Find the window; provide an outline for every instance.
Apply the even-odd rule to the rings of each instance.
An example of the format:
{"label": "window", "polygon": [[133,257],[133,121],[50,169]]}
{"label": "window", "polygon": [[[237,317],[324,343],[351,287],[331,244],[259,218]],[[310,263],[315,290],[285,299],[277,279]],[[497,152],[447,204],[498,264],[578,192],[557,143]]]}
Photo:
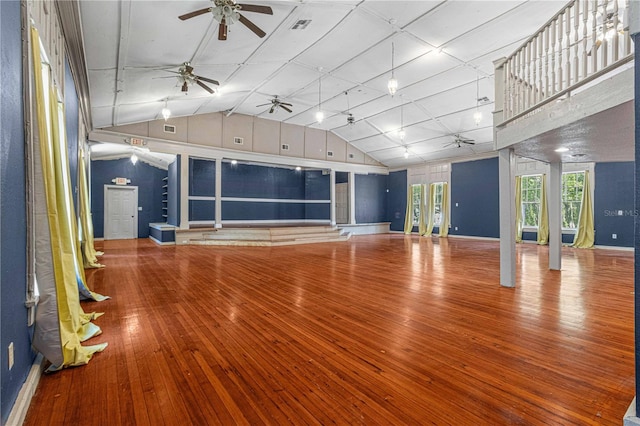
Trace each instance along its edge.
{"label": "window", "polygon": [[413,222],[412,222],[414,226],[418,226],[419,222],[420,213],[421,195],[421,185],[411,185],[412,197],[412,202]]}
{"label": "window", "polygon": [[438,183],[434,183],[435,196],[434,207],[434,221],[433,219],[434,226],[439,226],[441,223],[442,201],[443,199],[443,181]]}
{"label": "window", "polygon": [[582,195],[584,184],[585,173],[583,170],[578,172],[573,172],[563,173],[562,178],[562,227],[566,229],[576,229],[578,224],[579,217],[582,199]]}
{"label": "window", "polygon": [[542,175],[531,175],[529,176],[522,176],[521,180],[522,208],[523,225],[527,227],[537,227],[539,222]]}

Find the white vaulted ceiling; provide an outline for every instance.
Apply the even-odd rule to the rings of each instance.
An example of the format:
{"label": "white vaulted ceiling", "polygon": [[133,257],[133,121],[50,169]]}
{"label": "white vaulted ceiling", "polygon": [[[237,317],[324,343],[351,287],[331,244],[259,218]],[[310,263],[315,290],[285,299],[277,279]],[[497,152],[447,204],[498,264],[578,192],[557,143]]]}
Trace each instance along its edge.
{"label": "white vaulted ceiling", "polygon": [[[565,1],[330,1],[312,0],[270,1],[246,0],[248,4],[269,5],[274,15],[244,12],[245,16],[267,33],[261,39],[239,22],[230,26],[227,41],[218,40],[218,25],[210,12],[181,22],[179,15],[211,6],[211,1],[109,1],[80,1],[83,37],[88,71],[91,111],[94,129],[158,119],[166,102],[175,117],[221,111],[258,116],[288,123],[329,130],[385,165],[395,168],[437,159],[465,156],[492,150],[492,113],[494,105],[494,60],[509,54],[565,5]],[[219,93],[212,95],[194,84],[185,96],[174,73],[183,62],[191,62],[195,74],[220,81]],[[399,83],[398,93],[392,98],[385,87],[391,75],[392,42],[395,47],[395,75]],[[280,109],[271,114],[266,104],[275,95],[294,106],[292,114]],[[490,99],[478,106],[484,117],[478,126],[473,119],[478,96]],[[451,146],[455,134],[475,140],[475,145]],[[315,121],[320,99],[326,118],[321,124]],[[311,20],[306,29],[291,29],[298,20]],[[398,136],[402,118],[406,133],[404,143]],[[356,118],[353,125],[347,125],[347,110]],[[321,74],[322,90],[319,97],[318,79]],[[404,158],[405,144],[411,154]]]}

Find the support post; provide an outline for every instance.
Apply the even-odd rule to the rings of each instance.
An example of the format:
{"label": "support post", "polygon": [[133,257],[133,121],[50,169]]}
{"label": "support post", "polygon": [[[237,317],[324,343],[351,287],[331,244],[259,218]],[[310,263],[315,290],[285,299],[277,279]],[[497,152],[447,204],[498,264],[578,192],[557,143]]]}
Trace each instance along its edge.
{"label": "support post", "polygon": [[331,169],[330,172],[330,222],[331,226],[336,226],[336,199],[335,201],[336,193],[335,195],[336,189],[336,179],[335,170]]}
{"label": "support post", "polygon": [[355,226],[356,222],[355,207],[356,206],[355,201],[355,172],[349,172],[349,177],[348,181],[349,187],[349,223]]}
{"label": "support post", "polygon": [[548,199],[549,215],[549,270],[561,270],[562,227],[561,226],[561,198],[562,176],[562,163],[559,162],[550,164]]}
{"label": "support post", "polygon": [[180,167],[180,220],[179,229],[189,229],[189,173],[190,175],[189,166],[190,163],[188,154],[179,155],[181,160]]}
{"label": "support post", "polygon": [[215,228],[222,228],[222,158],[216,158],[215,171]]}
{"label": "support post", "polygon": [[515,155],[512,148],[499,149],[499,183],[500,231],[500,285],[504,287],[515,287],[516,279],[516,257],[515,234],[515,198],[514,183]]}

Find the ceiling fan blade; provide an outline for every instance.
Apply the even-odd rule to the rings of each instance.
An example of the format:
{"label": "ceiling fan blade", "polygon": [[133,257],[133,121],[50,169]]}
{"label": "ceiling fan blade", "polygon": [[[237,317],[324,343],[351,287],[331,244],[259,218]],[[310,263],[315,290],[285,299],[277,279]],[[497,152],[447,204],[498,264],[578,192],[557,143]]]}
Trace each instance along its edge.
{"label": "ceiling fan blade", "polygon": [[256,105],[256,107],[261,107],[269,105],[272,105],[272,103],[266,103],[264,104]]}
{"label": "ceiling fan blade", "polygon": [[213,90],[203,83],[201,81],[197,80],[196,79],[196,83],[201,87],[211,94],[215,93],[214,92],[214,90]]}
{"label": "ceiling fan blade", "polygon": [[214,84],[219,86],[220,85],[218,81],[204,77],[200,76],[195,75],[197,76],[195,76],[197,80],[200,80]]}
{"label": "ceiling fan blade", "polygon": [[239,21],[261,38],[265,36],[267,34],[266,33],[245,17],[241,14],[239,14]]}
{"label": "ceiling fan blade", "polygon": [[185,81],[182,86],[181,91],[186,93],[187,91],[188,93],[188,83]]}
{"label": "ceiling fan blade", "polygon": [[280,104],[281,108],[289,112],[290,113],[292,113],[292,109],[291,109],[286,106],[283,105],[285,104]]}
{"label": "ceiling fan blade", "polygon": [[242,11],[259,13],[272,15],[273,13],[271,7],[267,6],[258,5],[244,4],[238,4],[239,7],[240,5],[240,10]]}
{"label": "ceiling fan blade", "polygon": [[269,113],[273,113],[276,107],[276,104],[273,104],[270,109],[269,112]]}
{"label": "ceiling fan blade", "polygon": [[212,8],[208,7],[210,8],[206,8],[198,10],[182,15],[178,17],[179,19],[184,21],[185,20],[201,15],[211,11]]}
{"label": "ceiling fan blade", "polygon": [[219,27],[218,36],[218,40],[225,41],[223,40],[227,40],[227,27],[224,19],[222,19],[220,24]]}

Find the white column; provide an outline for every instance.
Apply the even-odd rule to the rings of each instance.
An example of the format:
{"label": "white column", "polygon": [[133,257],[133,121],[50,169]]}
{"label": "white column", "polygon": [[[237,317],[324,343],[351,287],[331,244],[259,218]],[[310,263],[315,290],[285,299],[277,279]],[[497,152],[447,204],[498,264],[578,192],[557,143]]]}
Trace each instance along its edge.
{"label": "white column", "polygon": [[189,229],[189,199],[188,201],[189,193],[189,156],[185,154],[181,154],[180,158],[180,220],[179,229]]}
{"label": "white column", "polygon": [[506,287],[515,287],[516,277],[515,215],[515,194],[514,183],[515,155],[512,148],[499,149],[499,188],[500,234],[500,285]]}
{"label": "white column", "polygon": [[222,216],[222,158],[216,158],[215,171],[215,228],[222,228],[222,222],[221,224]]}
{"label": "white column", "polygon": [[349,172],[348,185],[349,183],[349,223],[353,225],[356,224],[355,205],[355,172]]}
{"label": "white column", "polygon": [[335,198],[336,196],[335,192],[336,188],[336,181],[335,170],[331,169],[330,172],[330,220],[331,226],[336,226],[336,202]]}
{"label": "white column", "polygon": [[548,188],[549,226],[549,269],[554,270],[561,270],[561,254],[562,240],[561,217],[561,198],[562,176],[562,163],[550,163],[549,183]]}

